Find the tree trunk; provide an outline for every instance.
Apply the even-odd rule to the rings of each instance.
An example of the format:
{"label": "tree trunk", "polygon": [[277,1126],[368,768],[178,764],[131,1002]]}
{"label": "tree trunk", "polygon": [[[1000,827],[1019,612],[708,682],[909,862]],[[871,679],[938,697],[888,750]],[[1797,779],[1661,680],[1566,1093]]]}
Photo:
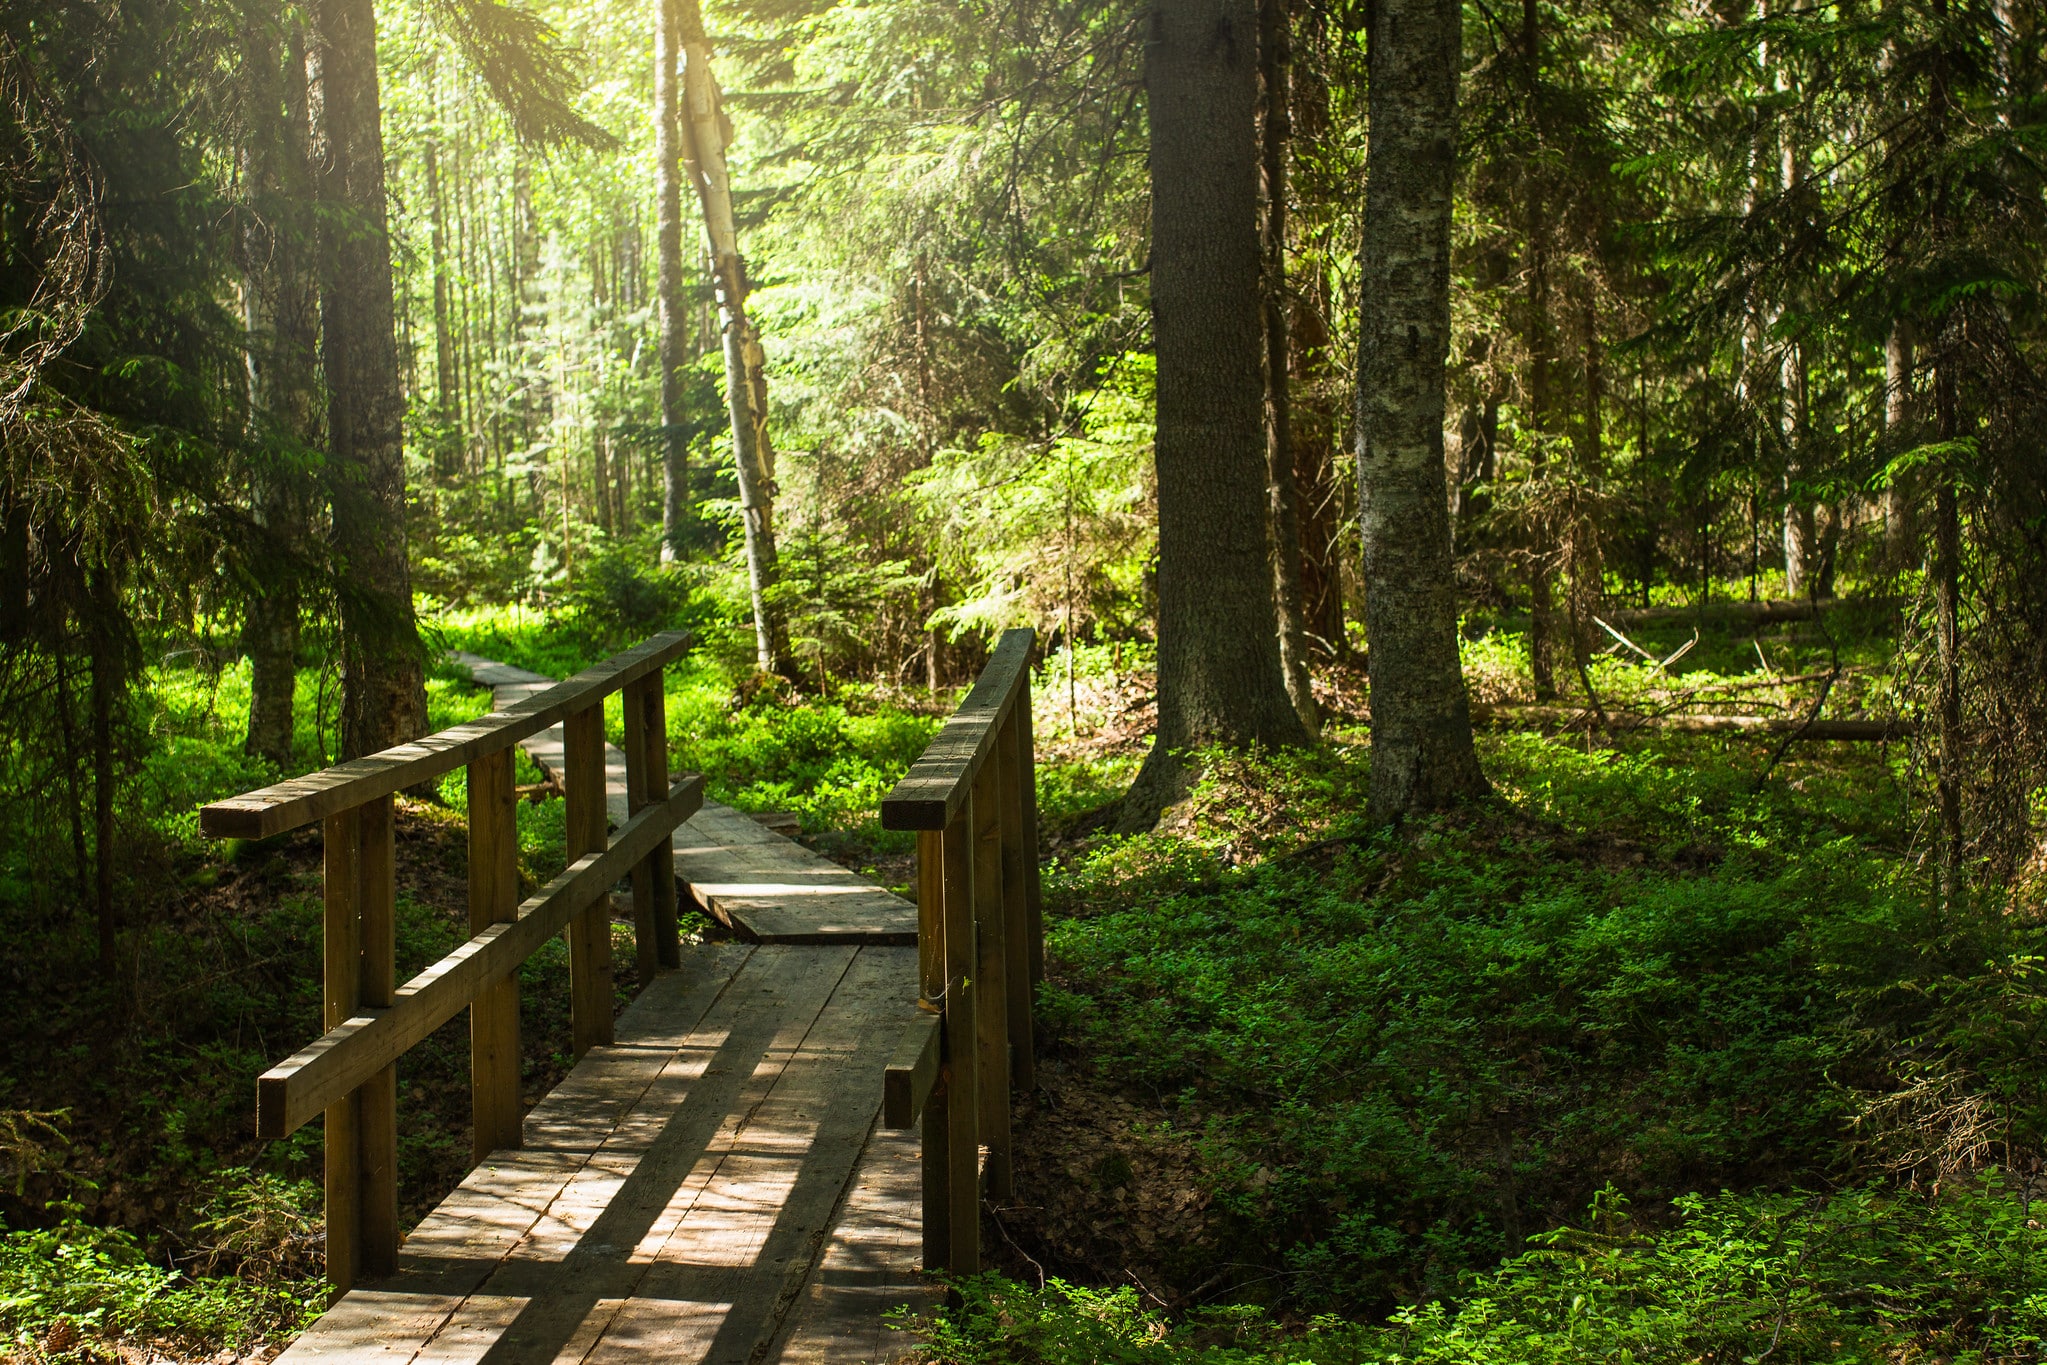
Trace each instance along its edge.
{"label": "tree trunk", "polygon": [[1323,272],[1318,267],[1308,288],[1296,297],[1289,328],[1290,372],[1298,380],[1299,394],[1290,394],[1288,427],[1298,508],[1297,524],[1301,547],[1303,612],[1307,631],[1335,660],[1349,657],[1343,602],[1335,454],[1338,440],[1327,326],[1327,290]]}
{"label": "tree trunk", "polygon": [[272,20],[260,13],[248,14],[245,29],[246,84],[250,103],[242,151],[242,181],[250,200],[241,242],[249,428],[256,453],[252,470],[252,518],[271,543],[257,551],[262,570],[253,577],[241,644],[251,664],[251,705],[244,750],[287,768],[293,761],[295,675],[299,640],[300,595],[292,561],[310,533],[309,493],[302,485],[298,452],[316,444],[318,295],[303,245],[309,225],[300,211],[308,192],[305,61],[302,38],[294,28],[288,52],[280,50]]}
{"label": "tree trunk", "polygon": [[[1895,457],[1910,440],[1907,430],[1912,417],[1912,385],[1914,334],[1909,320],[1893,319],[1885,343],[1885,427],[1889,452]],[[1893,572],[1909,569],[1919,556],[1919,529],[1916,492],[1917,481],[1911,472],[1900,472],[1893,477],[1883,493],[1885,561]]]}
{"label": "tree trunk", "polygon": [[435,420],[439,430],[435,433],[434,461],[437,474],[452,479],[460,470],[461,407],[451,312],[449,270],[447,257],[445,205],[441,182],[437,139],[429,138],[424,149],[424,166],[430,213],[430,251],[433,282],[433,316],[435,343]]}
{"label": "tree trunk", "polygon": [[[1529,433],[1532,476],[1539,484],[1547,467],[1548,450],[1545,444],[1551,407],[1552,330],[1549,231],[1540,166],[1532,163],[1523,169],[1524,230],[1527,252],[1526,345],[1529,357],[1526,421]],[[1529,643],[1532,681],[1538,700],[1555,696],[1553,657],[1553,579],[1547,538],[1539,534],[1529,557],[1531,604]],[[1532,111],[1540,101],[1540,32],[1537,0],[1523,0],[1520,53],[1524,93]]]}
{"label": "tree trunk", "polygon": [[342,692],[341,745],[343,757],[355,757],[416,737],[424,731],[426,715],[421,646],[416,629],[407,552],[401,397],[386,209],[374,16],[370,0],[317,0],[312,9],[313,40],[309,60],[314,150],[325,211],[322,349],[328,392],[328,478],[334,545],[341,577]]}
{"label": "tree trunk", "polygon": [[[1964,738],[1961,729],[1959,614],[1960,540],[1957,490],[1953,473],[1943,468],[1937,474],[1932,572],[1936,594],[1938,747],[1937,756],[1937,794],[1941,836],[1940,859],[1945,897],[1951,905],[1959,900],[1963,886],[1964,844],[1961,793]],[[1952,319],[1935,375],[1937,418],[1940,440],[1952,443],[1959,434],[1953,354],[1959,324]]]}
{"label": "tree trunk", "polygon": [[115,967],[117,920],[113,891],[113,865],[116,837],[113,807],[115,776],[113,756],[112,721],[115,692],[123,686],[116,651],[107,633],[110,628],[108,613],[116,608],[95,592],[92,608],[95,618],[88,628],[92,641],[90,660],[90,692],[95,820],[95,895],[99,968],[109,979]]}
{"label": "tree trunk", "polygon": [[682,369],[686,362],[682,251],[679,86],[680,19],[675,0],[655,0],[654,142],[656,167],[658,364],[660,369],[662,492],[661,562],[673,562],[680,553],[679,542],[690,513],[687,460],[688,450]]}
{"label": "tree trunk", "polygon": [[1296,745],[1310,738],[1287,694],[1281,667],[1265,512],[1267,469],[1261,373],[1257,15],[1252,0],[1189,0],[1152,9],[1146,59],[1151,137],[1153,325],[1157,360],[1158,612],[1158,726],[1152,748],[1123,805],[1123,827],[1143,828],[1186,788],[1185,749],[1202,743]]}
{"label": "tree trunk", "polygon": [[1461,0],[1379,0],[1369,37],[1368,175],[1361,252],[1357,424],[1370,667],[1371,746],[1370,807],[1374,819],[1387,820],[1488,792],[1473,746],[1468,699],[1461,673],[1443,452],[1452,194],[1456,165],[1457,85],[1461,60]]}
{"label": "tree trunk", "polygon": [[1283,679],[1301,723],[1312,733],[1319,724],[1308,665],[1302,577],[1302,545],[1292,443],[1289,380],[1289,305],[1286,273],[1287,167],[1290,140],[1291,22],[1287,0],[1259,0],[1261,84],[1261,167],[1264,202],[1262,302],[1266,349],[1264,362],[1269,510],[1273,559],[1273,587]]}
{"label": "tree trunk", "polygon": [[773,527],[774,457],[766,426],[767,396],[762,347],[745,308],[749,281],[738,249],[725,147],[730,134],[710,62],[711,52],[696,0],[678,0],[684,61],[683,142],[688,165],[701,202],[714,286],[721,314],[729,412],[744,528],[751,602],[756,630],[757,666],[764,672],[781,672],[787,663],[785,633],[774,593],[779,571]]}

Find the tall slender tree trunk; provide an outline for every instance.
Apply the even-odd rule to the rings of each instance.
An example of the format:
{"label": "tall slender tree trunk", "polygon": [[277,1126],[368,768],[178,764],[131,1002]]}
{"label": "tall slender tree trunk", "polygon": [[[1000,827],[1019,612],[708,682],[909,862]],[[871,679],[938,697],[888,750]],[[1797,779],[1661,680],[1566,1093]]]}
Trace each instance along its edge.
{"label": "tall slender tree trunk", "polygon": [[430,215],[430,263],[433,279],[433,317],[435,348],[435,415],[436,425],[434,459],[436,472],[446,479],[459,474],[462,446],[460,434],[462,409],[450,299],[450,269],[447,256],[445,199],[440,174],[440,151],[437,138],[428,138],[423,156]]}
{"label": "tall slender tree trunk", "polygon": [[1289,331],[1290,371],[1299,381],[1299,393],[1289,401],[1289,427],[1301,549],[1302,592],[1306,630],[1337,660],[1349,657],[1342,588],[1336,456],[1338,437],[1327,318],[1328,298],[1323,271],[1317,270],[1308,290],[1298,291]]}
{"label": "tall slender tree trunk", "polygon": [[1459,654],[1443,445],[1449,318],[1450,225],[1456,161],[1457,87],[1461,61],[1461,0],[1379,0],[1369,36],[1368,170],[1360,267],[1357,431],[1370,667],[1371,746],[1370,805],[1374,819],[1388,820],[1489,791],[1476,757]]}
{"label": "tall slender tree trunk", "polygon": [[1287,693],[1280,659],[1264,496],[1267,480],[1260,304],[1258,93],[1258,17],[1252,0],[1188,0],[1151,9],[1146,55],[1151,137],[1153,326],[1157,359],[1158,613],[1158,727],[1152,748],[1123,806],[1122,825],[1143,828],[1186,788],[1185,749],[1203,743],[1294,745],[1310,739]]}
{"label": "tall slender tree trunk", "polygon": [[255,576],[245,614],[242,647],[251,663],[251,703],[245,751],[288,767],[293,759],[295,678],[300,636],[300,594],[292,555],[310,536],[310,503],[298,454],[316,444],[318,298],[306,248],[313,227],[300,208],[308,196],[306,71],[303,37],[295,25],[281,44],[274,17],[254,7],[245,20],[245,77],[249,108],[241,154],[243,183],[250,199],[241,242],[249,426],[256,455],[252,476],[252,519],[283,553],[260,552],[264,570]]}
{"label": "tall slender tree trunk", "polygon": [[[1884,419],[1888,445],[1894,455],[1909,438],[1906,433],[1912,418],[1914,332],[1909,319],[1893,319],[1886,338]],[[1892,572],[1908,569],[1919,555],[1919,528],[1916,480],[1911,472],[1900,472],[1891,481],[1883,493],[1885,561]]]}
{"label": "tall slender tree trunk", "polygon": [[1286,262],[1291,75],[1291,20],[1287,0],[1258,0],[1261,80],[1261,172],[1264,199],[1262,297],[1266,348],[1264,360],[1269,513],[1271,521],[1274,593],[1282,671],[1288,694],[1304,726],[1313,732],[1319,724],[1309,669],[1302,585],[1302,547],[1291,432],[1289,306]]}
{"label": "tall slender tree trunk", "polygon": [[[1961,800],[1963,745],[1961,706],[1959,617],[1960,577],[1960,533],[1957,489],[1953,473],[1945,468],[1937,474],[1932,570],[1936,595],[1938,749],[1937,796],[1941,835],[1940,858],[1945,896],[1951,904],[1959,900],[1964,883],[1964,833]],[[1953,442],[1960,433],[1954,370],[1960,321],[1950,318],[1935,370],[1936,417],[1941,441]]]}
{"label": "tall slender tree trunk", "polygon": [[[1551,304],[1549,224],[1540,167],[1532,163],[1523,170],[1524,229],[1527,251],[1526,345],[1529,358],[1526,416],[1530,443],[1529,457],[1534,478],[1540,482],[1548,462],[1547,438],[1551,407],[1553,322]],[[1539,700],[1555,696],[1553,629],[1553,569],[1545,536],[1539,536],[1529,559],[1531,602],[1529,642],[1532,681]],[[1541,34],[1537,0],[1523,0],[1519,56],[1525,95],[1532,110],[1540,106]]]}
{"label": "tall slender tree trunk", "polygon": [[657,260],[656,308],[658,331],[657,356],[661,413],[662,522],[661,561],[670,563],[679,555],[679,542],[690,513],[687,458],[688,448],[682,370],[687,361],[682,261],[680,91],[679,69],[680,35],[677,0],[655,0],[654,149],[656,166]]}
{"label": "tall slender tree trunk", "polygon": [[729,130],[710,63],[711,51],[696,0],[678,0],[684,62],[683,135],[686,158],[702,207],[714,288],[721,312],[728,404],[743,521],[751,603],[756,627],[757,664],[763,672],[783,671],[788,664],[785,633],[774,591],[779,574],[773,525],[774,453],[766,427],[767,399],[763,348],[745,307],[749,282],[738,247],[726,153]]}
{"label": "tall slender tree trunk", "polygon": [[1813,586],[1816,544],[1816,525],[1813,505],[1802,496],[1797,484],[1805,477],[1807,440],[1806,375],[1802,346],[1794,343],[1786,347],[1781,363],[1781,397],[1780,420],[1786,454],[1786,494],[1782,509],[1782,545],[1784,550],[1787,598],[1804,597]]}
{"label": "tall slender tree trunk", "polygon": [[328,477],[334,545],[341,572],[342,695],[340,744],[345,757],[359,756],[420,735],[426,720],[422,659],[412,600],[407,546],[400,382],[387,225],[374,14],[370,0],[314,0],[309,65],[315,164],[327,216],[322,296],[322,354],[328,391]]}

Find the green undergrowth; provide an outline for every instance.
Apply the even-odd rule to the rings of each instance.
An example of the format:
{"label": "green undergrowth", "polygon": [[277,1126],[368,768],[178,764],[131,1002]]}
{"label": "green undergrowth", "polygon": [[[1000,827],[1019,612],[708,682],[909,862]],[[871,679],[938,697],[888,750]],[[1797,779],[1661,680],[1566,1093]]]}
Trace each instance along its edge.
{"label": "green undergrowth", "polygon": [[1055,1281],[1034,1289],[992,1276],[967,1282],[959,1310],[930,1327],[925,1358],[951,1365],[1284,1365],[1568,1365],[1596,1361],[1683,1365],[1699,1362],[1867,1365],[1888,1361],[2013,1362],[2040,1360],[2047,1340],[2047,1236],[2011,1183],[1992,1173],[1929,1194],[1863,1186],[1822,1194],[1766,1192],[1683,1196],[1660,1226],[1639,1226],[1611,1190],[1594,1199],[1591,1217],[1536,1239],[1541,1245],[1467,1281],[1453,1302],[1437,1299],[1368,1324],[1330,1316],[1286,1324],[1254,1304],[1209,1308],[1171,1319],[1144,1303],[1133,1286],[1090,1290]]}
{"label": "green undergrowth", "polygon": [[[1317,753],[1207,758],[1201,786],[1153,835],[1107,841],[1046,875],[1051,974],[1040,1018],[1066,1063],[1151,1103],[1160,1136],[1198,1151],[1209,1233],[1160,1254],[1159,1274],[1270,1333],[1324,1315],[1390,1327],[1340,1327],[1251,1349],[1320,1360],[1737,1359],[1695,1334],[1754,1332],[1733,1306],[1762,1285],[1788,1286],[1804,1358],[1848,1360],[1911,1315],[1876,1288],[1850,1295],[1858,1236],[1932,1284],[1918,1254],[1981,1257],[1982,1309],[1967,1328],[2011,1359],[2031,1330],[2033,1236],[2015,1194],[1954,1175],[1993,1161],[2031,1170],[2047,1141],[2047,1008],[2039,985],[2047,944],[2038,905],[2007,897],[1942,908],[1895,834],[1906,825],[1896,754],[1816,745],[1768,770],[1768,745],[1679,738],[1619,753],[1520,733],[1481,739],[1495,799],[1389,831],[1362,820],[1369,765],[1361,735],[1337,734]],[[1083,1360],[1086,1349],[1029,1345],[1067,1332],[1106,1359],[1203,1358],[1213,1317],[1154,1318],[1120,1292],[1031,1291],[993,1282],[944,1337],[943,1359]],[[1819,1284],[1809,1305],[1789,1264],[1746,1269],[1700,1257],[1744,1219],[1784,1231],[1806,1216],[1845,1239],[1840,1263],[1784,1252]],[[1636,1211],[1629,1238],[1609,1255],[1567,1229],[1602,1191]],[[1907,1175],[1934,1183],[1947,1174],[1942,1200],[1887,1194]],[[1660,1275],[1697,1286],[1699,1302],[1642,1288]],[[1762,1355],[1777,1309],[1741,1351]]]}

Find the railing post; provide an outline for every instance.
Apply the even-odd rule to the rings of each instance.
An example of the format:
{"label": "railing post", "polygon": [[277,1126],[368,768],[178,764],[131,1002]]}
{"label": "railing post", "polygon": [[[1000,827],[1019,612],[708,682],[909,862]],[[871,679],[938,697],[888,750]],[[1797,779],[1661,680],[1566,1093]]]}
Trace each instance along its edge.
{"label": "railing post", "polygon": [[979,1273],[979,1122],[976,996],[978,991],[975,911],[974,800],[970,793],[943,830],[944,1061],[949,1071],[945,1112],[947,1127],[947,1268],[957,1275]]}
{"label": "railing post", "polygon": [[[473,1162],[481,1164],[493,1150],[522,1146],[522,1106],[518,976],[516,970],[481,988],[470,1007]],[[518,891],[514,749],[506,748],[480,757],[467,766],[469,930],[472,936],[495,924],[517,919]]]}
{"label": "railing post", "polygon": [[[921,1172],[923,1219],[923,1265],[928,1269],[942,1269],[950,1264],[950,1183],[951,1161],[947,1079],[942,1075],[926,1102],[921,1115]],[[944,837],[941,831],[926,830],[917,832],[917,873],[919,1010],[943,1015],[946,1002],[946,957],[944,943]]]}
{"label": "railing post", "polygon": [[976,1016],[980,1138],[987,1149],[986,1192],[990,1198],[1007,1199],[1013,1191],[1010,1121],[1010,1058],[1004,886],[999,762],[985,762],[973,783],[974,841],[974,904],[976,928]]}
{"label": "railing post", "polygon": [[[385,796],[325,818],[323,833],[323,1004],[328,1028],[340,1025],[364,1006],[389,1006],[395,986],[395,859],[392,797]],[[394,1066],[384,1069],[326,1111],[325,1158],[328,1280],[340,1292],[364,1278],[375,1279],[395,1271],[398,1242],[396,1199],[396,1091]]]}
{"label": "railing post", "polygon": [[[608,836],[606,807],[603,708],[601,700],[564,718],[564,793],[567,857],[570,862],[606,846]],[[603,896],[572,920],[566,932],[570,953],[572,1050],[578,1059],[592,1047],[613,1042],[611,952],[608,896]]]}
{"label": "railing post", "polygon": [[[668,789],[665,699],[661,670],[626,686],[622,697],[629,815],[664,797]],[[671,844],[655,851],[632,874],[636,964],[642,990],[649,984],[660,967],[680,967],[680,948],[676,909],[676,885]]]}
{"label": "railing post", "polygon": [[[1024,843],[1023,773],[1029,772],[1028,756],[1020,752],[1028,732],[1014,708],[996,739],[996,781],[1001,813],[1001,880],[1003,903],[1003,965],[1010,1060],[1009,1074],[1018,1089],[1027,1092],[1035,1089],[1033,994],[1030,966],[1027,864],[1035,865],[1037,851]],[[1028,703],[1027,693],[1016,699],[1018,709]]]}
{"label": "railing post", "polygon": [[1034,747],[1033,706],[1029,668],[1024,669],[1012,717],[1017,728],[1018,786],[1021,799],[1021,825],[1019,836],[1023,857],[1028,978],[1033,989],[1044,980],[1044,944]]}

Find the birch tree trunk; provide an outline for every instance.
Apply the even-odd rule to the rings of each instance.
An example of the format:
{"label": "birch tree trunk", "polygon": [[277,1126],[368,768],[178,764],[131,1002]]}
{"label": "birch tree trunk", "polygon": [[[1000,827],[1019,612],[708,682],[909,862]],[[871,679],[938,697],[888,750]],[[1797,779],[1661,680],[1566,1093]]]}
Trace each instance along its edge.
{"label": "birch tree trunk", "polygon": [[370,0],[319,0],[311,7],[310,98],[316,172],[328,222],[323,241],[322,352],[328,391],[328,479],[333,541],[341,577],[342,692],[340,745],[344,757],[355,757],[416,737],[424,731],[426,715],[422,660],[410,587],[402,442],[403,415],[387,222],[374,15]]}
{"label": "birch tree trunk", "polygon": [[1299,745],[1310,738],[1289,698],[1281,669],[1265,503],[1267,479],[1260,301],[1258,94],[1258,17],[1252,0],[1186,0],[1152,9],[1145,57],[1151,134],[1153,328],[1157,360],[1158,614],[1158,724],[1153,746],[1124,803],[1121,826],[1142,829],[1186,787],[1185,749],[1200,743]]}
{"label": "birch tree trunk", "polygon": [[1360,499],[1365,564],[1372,754],[1369,803],[1374,819],[1388,820],[1489,791],[1476,757],[1459,654],[1444,462],[1445,366],[1448,351],[1450,235],[1461,45],[1461,0],[1379,0],[1369,36],[1368,176],[1361,248],[1357,420]]}
{"label": "birch tree trunk", "polygon": [[[1885,343],[1885,428],[1893,455],[1909,437],[1904,434],[1912,417],[1912,403],[1914,335],[1911,323],[1904,318],[1893,319]],[[1883,490],[1885,560],[1892,572],[1908,569],[1918,557],[1919,531],[1916,494],[1918,480],[1908,473],[1899,473]]]}
{"label": "birch tree trunk", "polygon": [[689,170],[701,202],[714,288],[720,309],[729,413],[743,520],[751,602],[756,630],[757,666],[764,672],[781,672],[786,658],[785,634],[773,593],[779,574],[773,527],[774,458],[766,427],[767,399],[763,350],[746,310],[747,278],[738,247],[726,153],[730,130],[710,64],[711,52],[696,0],[677,0],[683,51],[683,143]]}
{"label": "birch tree trunk", "polygon": [[662,501],[661,562],[673,562],[679,554],[679,540],[689,515],[686,415],[684,411],[681,370],[686,362],[685,309],[683,298],[678,56],[680,39],[676,0],[655,0],[654,151],[656,164],[658,365],[660,370]]}

